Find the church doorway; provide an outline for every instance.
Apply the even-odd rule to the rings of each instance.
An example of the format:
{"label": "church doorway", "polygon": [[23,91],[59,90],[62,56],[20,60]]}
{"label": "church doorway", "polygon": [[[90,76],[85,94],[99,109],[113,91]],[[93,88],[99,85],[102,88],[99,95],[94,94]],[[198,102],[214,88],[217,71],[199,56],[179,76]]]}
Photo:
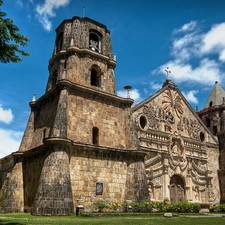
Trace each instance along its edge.
{"label": "church doorway", "polygon": [[185,192],[184,185],[185,187],[183,179],[178,175],[173,175],[170,180],[170,186],[169,184],[170,190],[170,200],[172,204],[179,203],[177,202],[185,201]]}

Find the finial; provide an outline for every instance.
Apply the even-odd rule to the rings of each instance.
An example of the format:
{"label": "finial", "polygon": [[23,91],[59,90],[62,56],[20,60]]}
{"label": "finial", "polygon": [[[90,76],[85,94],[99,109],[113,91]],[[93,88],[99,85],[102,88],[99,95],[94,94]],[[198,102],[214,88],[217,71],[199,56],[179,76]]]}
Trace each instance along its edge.
{"label": "finial", "polygon": [[115,62],[116,60],[116,54],[114,54],[113,59]]}
{"label": "finial", "polygon": [[70,46],[74,46],[74,41],[73,36],[70,41]]}
{"label": "finial", "polygon": [[83,19],[85,16],[85,7],[83,7]]}
{"label": "finial", "polygon": [[127,91],[127,98],[130,98],[130,89],[133,87],[129,86],[124,86],[124,89],[128,90]]}
{"label": "finial", "polygon": [[36,94],[33,94],[32,102],[36,101]]}
{"label": "finial", "polygon": [[198,112],[198,106],[196,106],[196,112]]}
{"label": "finial", "polygon": [[171,73],[171,71],[170,71],[168,66],[165,70],[167,75],[167,79],[169,79],[169,73]]}

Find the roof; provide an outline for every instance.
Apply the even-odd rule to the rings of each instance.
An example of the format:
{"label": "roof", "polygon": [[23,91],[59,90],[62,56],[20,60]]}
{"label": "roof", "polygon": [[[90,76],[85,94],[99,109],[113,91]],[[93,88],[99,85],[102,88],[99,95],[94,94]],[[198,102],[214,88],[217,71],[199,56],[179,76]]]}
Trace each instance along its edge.
{"label": "roof", "polygon": [[222,88],[217,81],[216,81],[214,86],[208,99],[205,105],[204,109],[214,106],[218,105],[222,105],[223,103],[223,98],[225,98],[225,92]]}

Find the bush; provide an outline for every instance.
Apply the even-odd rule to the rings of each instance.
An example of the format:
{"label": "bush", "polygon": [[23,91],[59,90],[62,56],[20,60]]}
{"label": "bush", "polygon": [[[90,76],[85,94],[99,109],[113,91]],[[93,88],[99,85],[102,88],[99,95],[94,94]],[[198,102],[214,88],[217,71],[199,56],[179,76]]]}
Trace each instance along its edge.
{"label": "bush", "polygon": [[210,212],[225,212],[225,204],[222,204],[218,205],[210,206]]}
{"label": "bush", "polygon": [[175,212],[184,213],[188,213],[192,212],[195,213],[199,212],[200,208],[201,208],[200,204],[196,203],[180,202],[176,204],[165,205],[164,207],[164,211],[167,212]]}
{"label": "bush", "polygon": [[103,212],[102,211],[106,206],[107,204],[103,201],[97,201],[93,203],[94,209],[98,210],[99,212]]}

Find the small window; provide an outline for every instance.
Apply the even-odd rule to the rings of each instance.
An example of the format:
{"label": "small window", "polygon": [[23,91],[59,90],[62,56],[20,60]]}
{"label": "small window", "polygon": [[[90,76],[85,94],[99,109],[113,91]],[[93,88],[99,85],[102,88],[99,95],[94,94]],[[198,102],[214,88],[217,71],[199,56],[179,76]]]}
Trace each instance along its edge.
{"label": "small window", "polygon": [[201,142],[204,142],[205,138],[205,134],[202,132],[200,132],[200,138]]}
{"label": "small window", "polygon": [[93,87],[94,86],[101,87],[101,71],[99,67],[95,65],[93,66],[92,67],[91,71],[91,75],[90,82]]}
{"label": "small window", "polygon": [[217,126],[213,126],[213,135],[217,135]]}
{"label": "small window", "polygon": [[93,127],[92,132],[92,143],[95,145],[99,145],[99,129],[97,127]]}
{"label": "small window", "polygon": [[140,126],[142,129],[146,129],[147,124],[147,120],[145,116],[141,116],[140,119],[139,123],[140,121]]}
{"label": "small window", "polygon": [[213,103],[211,100],[209,103],[209,107],[212,107]]}
{"label": "small window", "polygon": [[205,122],[207,127],[210,127],[210,119],[208,118],[206,118]]}

